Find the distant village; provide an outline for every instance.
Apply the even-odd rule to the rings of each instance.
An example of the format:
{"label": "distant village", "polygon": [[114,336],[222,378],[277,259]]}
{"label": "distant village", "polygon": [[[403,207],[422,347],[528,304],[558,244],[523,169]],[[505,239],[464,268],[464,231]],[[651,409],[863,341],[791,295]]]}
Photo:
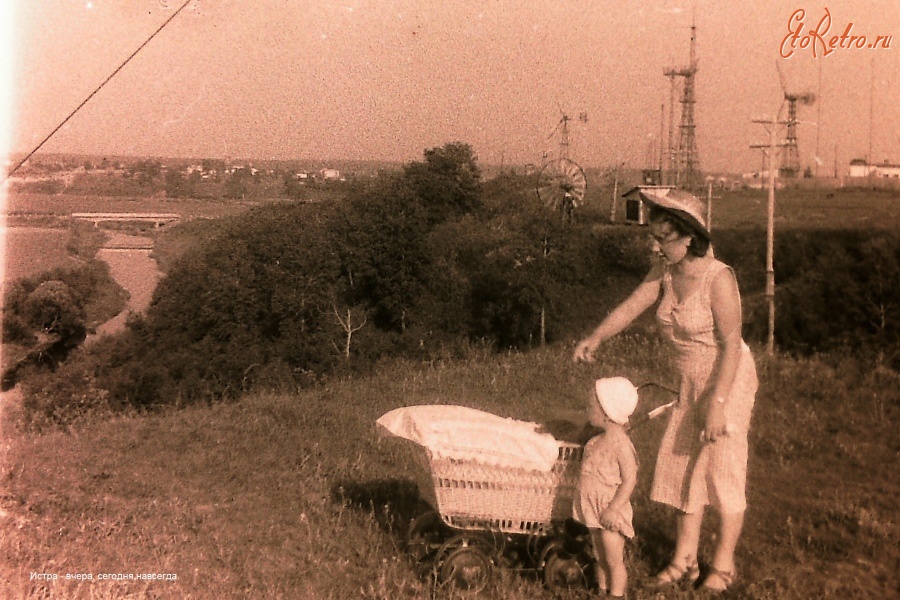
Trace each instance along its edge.
{"label": "distant village", "polygon": [[[210,159],[199,161],[171,160],[167,161],[141,158],[120,158],[116,159],[58,155],[36,155],[21,165],[8,181],[12,184],[46,180],[50,179],[64,181],[82,174],[104,174],[129,178],[148,170],[155,176],[176,173],[188,178],[217,181],[230,176],[244,174],[254,177],[287,177],[300,182],[323,181],[347,181],[345,176],[338,168],[324,167],[313,170],[287,166],[271,167],[258,167],[250,162],[238,162]],[[4,172],[15,165],[12,159],[7,159]]]}
{"label": "distant village", "polygon": [[[221,198],[254,200],[270,198],[314,199],[316,189],[341,185],[356,179],[370,177],[383,170],[399,169],[398,164],[367,162],[338,162],[333,164],[295,161],[261,161],[206,159],[169,159],[51,154],[37,154],[18,167],[6,182],[10,191],[24,193],[163,197],[208,199]],[[8,172],[19,163],[10,158],[0,170]]]}
{"label": "distant village", "polygon": [[[7,182],[11,191],[42,193],[91,193],[124,195],[150,191],[153,195],[176,197],[216,197],[243,198],[256,195],[302,197],[304,188],[339,184],[346,181],[374,176],[380,171],[399,169],[398,163],[348,162],[344,165],[302,164],[296,161],[242,161],[215,159],[166,159],[123,157],[108,158],[77,155],[41,154],[32,157],[20,166]],[[829,175],[820,175],[809,168],[793,177],[787,177],[780,171],[776,173],[776,186],[781,187],[793,179],[792,185],[807,181],[825,182],[834,187],[866,185],[882,187],[900,187],[900,165],[887,162],[874,163],[858,158],[850,161],[848,170],[839,173],[837,165],[827,171]],[[719,174],[706,176],[705,180],[716,189],[762,189],[768,185],[768,171],[761,169],[739,174]],[[658,172],[645,169],[634,174],[646,184],[653,183]],[[2,172],[10,169],[18,163],[7,158]],[[497,169],[485,166],[485,177],[496,175]],[[536,169],[534,165],[525,165],[521,172],[527,175]],[[515,167],[507,166],[506,171],[516,172]]]}

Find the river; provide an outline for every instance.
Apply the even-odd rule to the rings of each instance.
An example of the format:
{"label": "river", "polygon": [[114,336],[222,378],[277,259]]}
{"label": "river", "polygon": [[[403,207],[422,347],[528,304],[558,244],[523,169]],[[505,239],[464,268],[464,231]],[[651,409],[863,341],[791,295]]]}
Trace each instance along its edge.
{"label": "river", "polygon": [[129,292],[130,296],[126,310],[97,328],[95,337],[121,331],[130,312],[142,313],[148,308],[156,285],[162,274],[155,260],[151,257],[152,239],[117,233],[111,233],[105,247],[98,251],[97,257],[109,265],[111,275],[117,283]]}
{"label": "river", "polygon": [[[153,240],[147,237],[129,235],[117,232],[108,232],[109,238],[104,247],[98,251],[97,257],[106,262],[115,281],[130,293],[130,298],[126,310],[99,327],[97,334],[114,333],[123,327],[129,311],[142,312],[147,309],[157,282],[161,276],[156,262],[151,256]],[[8,227],[0,230],[0,240],[5,242],[3,277],[5,283],[57,267],[75,267],[78,261],[69,256],[67,246],[69,231],[64,228],[22,227]]]}

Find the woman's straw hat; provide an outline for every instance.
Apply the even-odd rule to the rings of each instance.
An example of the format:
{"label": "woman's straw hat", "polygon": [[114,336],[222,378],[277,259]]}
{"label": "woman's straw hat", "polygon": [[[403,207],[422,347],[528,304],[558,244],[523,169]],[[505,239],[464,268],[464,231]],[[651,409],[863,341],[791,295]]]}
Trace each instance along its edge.
{"label": "woman's straw hat", "polygon": [[627,424],[630,416],[636,408],[638,400],[638,393],[636,387],[625,377],[599,378],[595,383],[596,396],[601,407],[611,421],[623,425]]}
{"label": "woman's straw hat", "polygon": [[674,214],[688,224],[707,240],[711,240],[711,236],[706,219],[707,209],[706,202],[695,196],[685,191],[673,188],[663,187],[648,187],[639,189],[640,198],[645,203],[656,206]]}

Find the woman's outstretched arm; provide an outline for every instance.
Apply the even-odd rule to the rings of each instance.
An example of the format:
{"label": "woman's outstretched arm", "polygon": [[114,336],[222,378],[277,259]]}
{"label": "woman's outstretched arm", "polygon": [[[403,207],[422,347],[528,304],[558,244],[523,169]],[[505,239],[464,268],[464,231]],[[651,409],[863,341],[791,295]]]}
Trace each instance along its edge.
{"label": "woman's outstretched arm", "polygon": [[606,317],[592,333],[577,344],[573,357],[574,362],[593,362],[595,353],[600,344],[616,335],[627,327],[640,315],[656,302],[659,296],[663,269],[661,263],[655,265],[636,289]]}

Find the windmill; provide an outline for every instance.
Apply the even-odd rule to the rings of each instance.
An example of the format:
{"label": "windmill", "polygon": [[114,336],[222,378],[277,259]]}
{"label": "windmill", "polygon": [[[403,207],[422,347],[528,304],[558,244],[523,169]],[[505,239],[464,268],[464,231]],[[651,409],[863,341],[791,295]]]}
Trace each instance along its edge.
{"label": "windmill", "polygon": [[797,140],[797,127],[798,121],[797,116],[798,104],[805,106],[813,105],[816,98],[813,92],[789,92],[785,80],[780,64],[776,62],[784,100],[787,104],[788,110],[786,125],[786,135],[781,166],[779,170],[779,175],[784,178],[797,178],[800,171],[800,161]]}
{"label": "windmill", "polygon": [[[583,204],[586,188],[586,179],[583,169],[568,157],[569,145],[569,122],[571,118],[560,110],[562,114],[561,119],[548,137],[552,138],[558,131],[560,135],[559,151],[557,158],[545,161],[537,177],[536,190],[539,198],[547,206],[562,213],[562,218],[565,222],[571,219],[574,209]],[[578,122],[587,123],[587,113],[583,112],[578,115]]]}

